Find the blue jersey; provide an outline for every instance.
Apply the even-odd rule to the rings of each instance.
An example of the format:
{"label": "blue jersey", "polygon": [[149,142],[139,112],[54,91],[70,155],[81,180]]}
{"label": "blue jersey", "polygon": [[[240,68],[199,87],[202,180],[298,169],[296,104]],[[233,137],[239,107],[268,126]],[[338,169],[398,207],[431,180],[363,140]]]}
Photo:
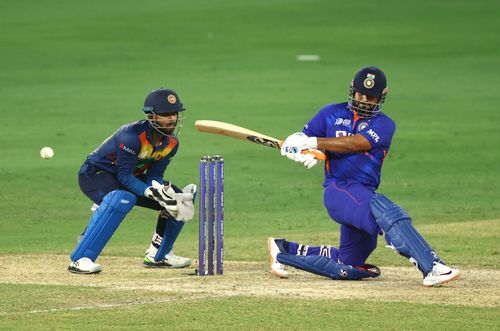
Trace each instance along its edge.
{"label": "blue jersey", "polygon": [[166,168],[172,158],[177,152],[179,144],[177,137],[173,136],[162,136],[161,142],[156,145],[153,142],[153,129],[147,120],[143,120],[124,125],[103,142],[98,148],[88,155],[87,162],[99,169],[116,175],[117,179],[121,184],[132,192],[139,196],[143,196],[144,192],[153,180],[163,183],[163,175]]}
{"label": "blue jersey", "polygon": [[325,178],[324,187],[328,186],[332,181],[339,180],[354,180],[370,188],[376,189],[379,186],[382,164],[389,150],[394,132],[396,127],[395,122],[382,112],[370,119],[359,118],[349,110],[347,103],[328,105],[319,111],[304,127],[303,131],[307,136],[324,137],[334,137],[347,136],[359,134],[365,137],[369,142],[371,146],[371,150],[363,153],[339,153],[327,151],[327,160],[325,164]]}

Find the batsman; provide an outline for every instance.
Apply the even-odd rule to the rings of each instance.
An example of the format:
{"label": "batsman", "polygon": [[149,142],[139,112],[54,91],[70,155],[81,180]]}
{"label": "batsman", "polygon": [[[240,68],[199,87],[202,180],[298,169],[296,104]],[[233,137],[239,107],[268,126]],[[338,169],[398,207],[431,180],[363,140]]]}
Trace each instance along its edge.
{"label": "batsman", "polygon": [[174,244],[185,222],[191,220],[194,215],[194,200],[197,187],[193,184],[186,185],[182,190],[163,178],[165,170],[179,149],[179,132],[182,127],[184,108],[176,92],[170,89],[161,88],[153,91],[146,97],[143,109],[147,119],[138,121],[124,125],[102,143],[98,148],[88,155],[79,172],[79,184],[81,189],[94,203],[94,212],[72,255],[68,270],[73,273],[82,274],[92,274],[102,272],[102,267],[95,262],[100,253],[122,221],[135,205],[158,211],[158,218],[151,244],[144,257],[143,266],[153,268],[177,268],[186,267],[193,263],[191,259],[175,255],[172,250]]}
{"label": "batsman", "polygon": [[396,126],[394,121],[381,111],[388,91],[386,77],[383,71],[375,67],[365,67],[357,72],[350,86],[348,102],[327,105],[316,114],[305,126],[302,132],[294,133],[287,138],[281,148],[281,154],[294,161],[302,163],[309,169],[319,162],[312,154],[302,154],[303,150],[319,149],[325,151],[327,157],[324,170],[324,205],[330,217],[340,225],[340,242],[338,248],[330,245],[312,246],[275,238],[268,238],[268,249],[272,273],[282,278],[289,277],[285,266],[290,266],[334,279],[349,280],[376,277],[380,276],[380,270],[377,266],[365,263],[376,247],[379,234],[384,234],[388,246],[415,264],[422,273],[424,286],[436,286],[457,278],[460,274],[459,270],[446,265],[414,227],[410,217],[403,208],[382,194],[376,192],[380,182],[382,165],[389,151]]}

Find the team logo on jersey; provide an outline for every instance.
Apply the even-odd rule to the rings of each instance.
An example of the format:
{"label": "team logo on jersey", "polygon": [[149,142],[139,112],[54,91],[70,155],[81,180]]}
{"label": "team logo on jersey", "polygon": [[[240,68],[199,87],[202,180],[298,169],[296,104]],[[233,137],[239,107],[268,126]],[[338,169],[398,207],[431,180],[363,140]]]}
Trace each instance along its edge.
{"label": "team logo on jersey", "polygon": [[366,78],[363,83],[364,87],[370,89],[374,87],[375,83],[375,75],[373,74],[368,73]]}
{"label": "team logo on jersey", "polygon": [[175,95],[171,94],[167,96],[167,100],[170,104],[174,104],[176,103],[176,99]]}
{"label": "team logo on jersey", "polygon": [[368,127],[368,123],[366,122],[361,122],[358,126],[358,131],[361,131]]}

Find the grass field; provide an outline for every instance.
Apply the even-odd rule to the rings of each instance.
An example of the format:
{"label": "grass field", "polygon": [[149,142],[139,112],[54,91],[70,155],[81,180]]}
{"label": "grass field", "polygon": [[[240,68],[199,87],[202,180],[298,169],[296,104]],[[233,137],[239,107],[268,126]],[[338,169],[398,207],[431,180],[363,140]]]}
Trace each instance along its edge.
{"label": "grass field", "polygon": [[[479,330],[499,328],[500,279],[498,238],[500,233],[499,104],[500,31],[497,20],[500,4],[496,1],[422,1],[411,4],[394,0],[376,2],[363,0],[352,3],[337,1],[262,0],[250,1],[88,1],[82,2],[21,0],[0,3],[0,116],[2,156],[0,163],[0,330],[119,329],[367,329],[456,329]],[[380,190],[405,207],[416,226],[447,262],[464,270],[462,278],[441,288],[423,289],[419,274],[407,261],[383,248],[383,239],[369,261],[382,267],[383,278],[370,281],[341,283],[297,271],[286,281],[276,279],[267,271],[266,238],[273,235],[316,244],[338,242],[338,225],[329,219],[322,205],[322,168],[307,170],[285,159],[273,150],[219,136],[198,134],[193,125],[196,119],[223,120],[281,138],[298,130],[325,104],[345,101],[352,75],[364,65],[379,65],[388,75],[390,93],[384,111],[399,124],[390,153],[385,162]],[[226,164],[225,276],[207,279],[193,276],[194,269],[153,271],[142,268],[141,261],[155,225],[156,215],[147,210],[133,210],[102,253],[103,274],[87,277],[71,276],[66,269],[76,238],[88,221],[90,202],[78,189],[76,174],[86,155],[122,124],[143,118],[141,107],[147,93],[160,85],[176,89],[187,109],[179,153],[169,167],[165,177],[182,186],[197,181],[199,157],[206,154],[224,154]],[[175,247],[177,255],[197,256],[197,220],[186,224]],[[42,146],[52,146],[55,158],[43,161],[38,154]],[[297,54],[318,54],[322,60],[314,62],[296,61]]]}

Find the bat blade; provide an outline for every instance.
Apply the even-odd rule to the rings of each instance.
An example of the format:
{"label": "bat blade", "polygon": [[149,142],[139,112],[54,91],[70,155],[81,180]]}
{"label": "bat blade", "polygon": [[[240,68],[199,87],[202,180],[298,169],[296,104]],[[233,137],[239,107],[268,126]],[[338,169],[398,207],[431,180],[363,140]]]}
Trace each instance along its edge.
{"label": "bat blade", "polygon": [[238,139],[251,141],[251,142],[273,148],[279,149],[282,143],[279,139],[262,134],[258,132],[247,129],[242,127],[227,123],[218,121],[208,120],[197,120],[195,123],[195,127],[201,132],[217,134],[226,136]]}
{"label": "bat blade", "polygon": [[[235,125],[223,122],[210,120],[195,120],[195,126],[199,132],[218,134],[242,140],[246,140],[258,144],[277,149],[280,149],[283,141],[273,137]],[[318,160],[326,160],[326,155],[320,151],[314,150],[304,150],[303,153],[309,154],[313,154]]]}

